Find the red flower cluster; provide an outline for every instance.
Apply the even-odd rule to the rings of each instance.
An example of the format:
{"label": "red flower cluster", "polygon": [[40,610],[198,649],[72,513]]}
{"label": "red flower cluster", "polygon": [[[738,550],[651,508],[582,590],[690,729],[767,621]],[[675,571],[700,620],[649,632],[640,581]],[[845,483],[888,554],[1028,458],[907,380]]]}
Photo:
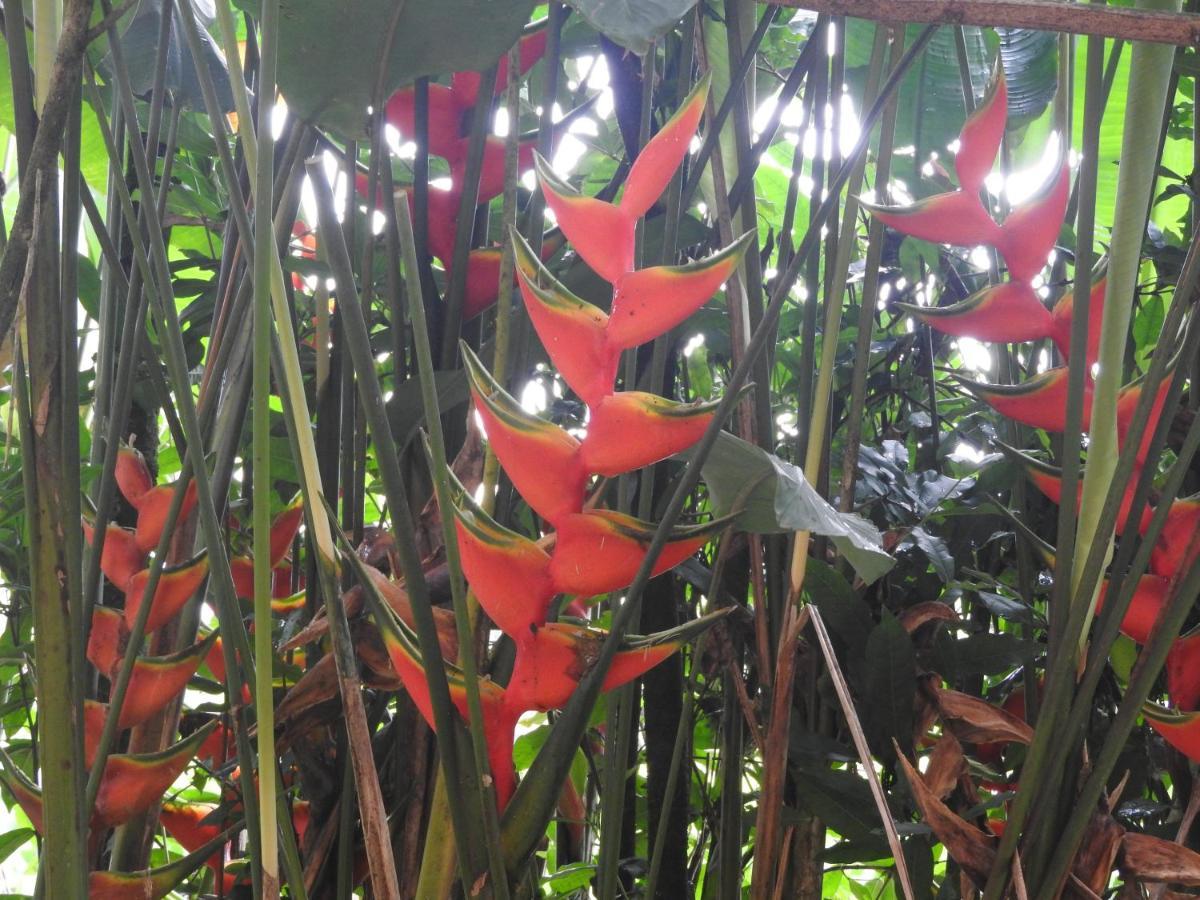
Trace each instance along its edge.
{"label": "red flower cluster", "polygon": [[[997,72],[987,98],[963,128],[955,164],[961,188],[902,208],[869,207],[880,220],[906,234],[931,241],[960,246],[988,245],[996,249],[1006,261],[1010,281],[987,288],[952,306],[941,308],[903,305],[905,309],[941,332],[988,341],[1052,340],[1065,357],[1069,352],[1073,304],[1069,291],[1048,311],[1032,288],[1032,280],[1045,265],[1061,227],[1068,196],[1067,167],[1063,164],[1049,187],[1025,205],[1015,208],[1001,225],[992,220],[979,198],[980,187],[998,151],[1004,131],[1008,99],[1002,70]],[[1165,601],[1170,578],[1195,561],[1186,557],[1190,537],[1200,526],[1200,496],[1174,501],[1152,555],[1148,573],[1141,578],[1120,630],[1139,643],[1145,643]],[[969,384],[972,390],[1004,416],[1047,431],[1065,430],[1068,369],[1064,366],[1048,370],[1017,386]],[[1168,684],[1173,704],[1184,711],[1200,707],[1200,633],[1177,639],[1167,660]],[[1146,720],[1170,742],[1194,760],[1200,761],[1200,711],[1181,716],[1151,707]],[[1091,367],[1096,362],[1106,286],[1103,278],[1091,289],[1085,354],[1088,370],[1082,428],[1089,428],[1092,391]],[[1117,412],[1118,439],[1123,443],[1143,388],[1135,381],[1120,390]],[[1061,481],[1056,470],[1028,459],[1026,468],[1033,483],[1055,503],[1061,500]],[[1170,384],[1165,378],[1158,390],[1136,461],[1141,469]],[[1137,477],[1136,470],[1118,516],[1117,531],[1124,530]],[[1146,509],[1138,525],[1144,534],[1153,512]],[[1101,588],[1100,603],[1107,592],[1107,581]]]}
{"label": "red flower cluster", "polygon": [[[473,396],[494,453],[529,506],[555,530],[539,543],[496,524],[459,486],[453,511],[464,573],[485,612],[516,645],[514,669],[506,688],[482,678],[479,685],[491,767],[502,809],[515,788],[512,754],[514,726],[523,712],[564,706],[596,659],[606,632],[580,624],[547,621],[552,601],[558,595],[589,597],[622,589],[634,578],[656,527],[612,510],[590,508],[584,500],[592,474],[612,476],[651,464],[693,445],[711,420],[713,404],[681,404],[638,391],[613,391],[619,354],[670,329],[696,310],[733,272],[747,243],[743,240],[709,258],[686,266],[633,269],[634,225],[659,196],[684,156],[704,109],[708,86],[702,83],[642,151],[630,171],[622,200],[617,205],[580,196],[551,175],[543,159],[534,159],[548,204],[578,254],[615,288],[609,314],[575,296],[552,277],[525,242],[514,235],[519,283],[533,325],[564,380],[589,407],[587,434],[581,439],[525,411],[491,376],[469,349],[463,349]],[[626,640],[604,682],[606,691],[635,678],[665,658],[714,620],[709,616],[668,632]],[[422,659],[411,634],[396,617],[386,616],[385,641],[395,668],[427,720],[433,725],[432,707]],[[676,529],[655,566],[656,575],[687,559],[725,525],[723,520]],[[461,715],[467,716],[465,684],[460,669],[446,665],[452,696]]]}

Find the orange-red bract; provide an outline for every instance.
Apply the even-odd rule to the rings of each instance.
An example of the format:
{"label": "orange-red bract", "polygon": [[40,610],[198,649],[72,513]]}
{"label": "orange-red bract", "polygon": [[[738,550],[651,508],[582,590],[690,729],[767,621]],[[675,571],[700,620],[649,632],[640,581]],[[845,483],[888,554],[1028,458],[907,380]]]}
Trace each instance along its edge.
{"label": "orange-red bract", "polygon": [[653,394],[637,391],[610,393],[591,409],[587,435],[581,446],[583,464],[587,471],[608,476],[614,476],[654,463],[691,446],[702,436],[712,418],[717,402],[678,403]]}
{"label": "orange-red bract", "polygon": [[1170,710],[1148,702],[1142,709],[1146,722],[1170,744],[1194,762],[1200,760],[1200,713],[1185,711]]}
{"label": "orange-red bract", "polygon": [[[131,578],[145,565],[146,554],[138,545],[133,531],[111,523],[106,526],[103,548],[101,552],[100,567],[105,576],[118,590],[125,592],[128,588]],[[85,520],[83,524],[84,535],[89,545],[93,544],[95,538],[93,524]]]}
{"label": "orange-red bract", "polygon": [[[145,633],[152,633],[176,616],[201,585],[208,573],[208,563],[207,554],[203,554],[175,568],[162,570],[151,603],[151,609],[145,625]],[[132,628],[136,620],[149,576],[149,569],[143,569],[134,575],[129,584],[124,612],[126,624]]]}
{"label": "orange-red bract", "polygon": [[[136,502],[131,502],[138,512],[135,536],[137,545],[144,553],[156,549],[165,524],[175,488],[174,484],[157,486],[149,490]],[[194,479],[186,486],[184,500],[177,521],[183,521],[195,505],[197,496]]]}
{"label": "orange-red bract", "polygon": [[[642,561],[655,529],[653,525],[611,510],[593,510],[569,515],[557,524],[557,541],[551,558],[550,573],[556,592],[588,596],[610,592],[626,586],[632,581]],[[693,554],[727,524],[725,520],[714,520],[703,525],[677,528],[656,561],[652,574],[657,575],[672,568]]]}
{"label": "orange-red bract", "polygon": [[985,341],[1016,342],[1036,340],[1045,336],[1053,326],[1051,315],[1028,284],[1021,282],[1006,282],[985,288],[957,303],[943,307],[921,306],[901,303],[895,304],[942,333]]}
{"label": "orange-red bract", "polygon": [[163,794],[183,771],[216,723],[210,723],[188,737],[158,753],[140,755],[118,754],[109,757],[102,777],[93,815],[95,821],[104,826],[119,825],[146,811],[161,798]]}
{"label": "orange-red bract", "polygon": [[626,273],[617,278],[607,329],[608,340],[616,347],[628,348],[640,345],[671,329],[685,320],[701,306],[735,271],[753,235],[748,233],[726,248],[705,259],[681,266],[655,266]]}
{"label": "orange-red bract", "polygon": [[617,206],[595,198],[582,196],[560,180],[542,157],[535,154],[534,165],[548,206],[554,214],[557,222],[576,252],[602,278],[612,284],[634,268],[634,234],[636,219]]}
{"label": "orange-red bract", "polygon": [[[1150,564],[1151,571],[1164,577],[1173,577],[1183,573],[1186,567],[1194,558],[1189,556],[1189,548],[1193,538],[1200,529],[1200,494],[1191,497],[1178,499],[1170,507],[1165,524],[1152,553]],[[1147,519],[1143,528],[1149,524]]]}
{"label": "orange-red bract", "polygon": [[[1064,431],[1069,377],[1067,367],[1056,367],[1041,373],[1018,385],[1004,385],[963,382],[966,386],[1004,416],[1033,427],[1052,432]],[[1090,423],[1092,384],[1089,379],[1085,384],[1081,427],[1086,430]]]}
{"label": "orange-red bract", "polygon": [[1000,235],[999,227],[984,208],[976,195],[961,190],[931,196],[904,207],[887,207],[865,202],[861,204],[880,221],[907,235],[932,242],[962,246],[997,245]]}
{"label": "orange-red bract", "polygon": [[580,458],[578,440],[563,429],[528,413],[492,379],[491,375],[464,344],[462,351],[476,408],[483,421],[490,446],[526,502],[542,517],[553,523],[581,507],[588,478]]}
{"label": "orange-red bract", "polygon": [[629,172],[620,204],[621,211],[633,221],[647,212],[662,193],[684,158],[699,124],[708,95],[710,78],[706,76],[692,90],[672,116],[638,154]]}
{"label": "orange-red bract", "polygon": [[987,95],[964,124],[959,135],[959,146],[954,162],[960,186],[966,192],[978,192],[994,163],[1005,131],[1007,110],[1007,88],[1003,68],[998,68],[996,75],[992,80]]}
{"label": "orange-red bract", "polygon": [[[1094,282],[1089,293],[1087,336],[1085,354],[1086,363],[1089,370],[1098,357],[1100,334],[1106,295],[1106,278],[1100,278]],[[1068,289],[1055,305],[1052,311],[1052,324],[1050,335],[1065,358],[1069,358],[1074,302],[1073,292]]]}
{"label": "orange-red bract", "polygon": [[1001,227],[1000,241],[994,242],[1000,250],[1008,266],[1010,276],[1015,280],[1028,282],[1045,267],[1062,225],[1070,189],[1069,168],[1064,160],[1053,180],[1034,198],[1014,208]]}

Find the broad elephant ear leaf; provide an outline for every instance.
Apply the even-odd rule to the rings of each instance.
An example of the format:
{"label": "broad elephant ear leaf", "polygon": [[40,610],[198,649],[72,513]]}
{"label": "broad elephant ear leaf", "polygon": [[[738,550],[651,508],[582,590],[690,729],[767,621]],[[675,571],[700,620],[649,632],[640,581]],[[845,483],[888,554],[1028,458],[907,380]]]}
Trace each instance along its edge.
{"label": "broad elephant ear leaf", "polygon": [[365,135],[368,105],[382,65],[385,95],[420,77],[467,70],[481,70],[493,64],[517,40],[536,4],[531,0],[441,0],[431,3],[397,3],[392,0],[344,0],[316,4],[302,0],[281,0],[278,84],[291,110],[310,123],[318,124],[346,138]]}
{"label": "broad elephant ear leaf", "polygon": [[870,522],[857,515],[841,513],[825,501],[810,484],[800,468],[728,433],[722,433],[701,470],[717,515],[735,514],[734,528],[753,533],[773,533],[802,530],[829,537],[863,581],[871,583],[889,571],[895,560],[883,550],[881,533]]}
{"label": "broad elephant ear leaf", "polygon": [[696,0],[614,0],[567,0],[595,28],[616,43],[635,54],[642,55],[646,53],[652,41],[671,30],[690,9],[696,5]]}

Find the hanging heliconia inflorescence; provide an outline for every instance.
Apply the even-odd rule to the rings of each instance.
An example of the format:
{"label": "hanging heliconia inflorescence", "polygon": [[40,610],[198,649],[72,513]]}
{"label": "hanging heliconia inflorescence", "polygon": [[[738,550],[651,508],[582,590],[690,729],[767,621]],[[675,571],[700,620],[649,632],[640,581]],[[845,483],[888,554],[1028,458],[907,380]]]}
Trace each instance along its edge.
{"label": "hanging heliconia inflorescence", "polygon": [[[1069,192],[1068,168],[1063,162],[1049,185],[1027,203],[1015,207],[1000,225],[993,220],[979,196],[1003,140],[1007,111],[1007,93],[1003,71],[998,68],[986,98],[962,128],[955,162],[960,188],[904,207],[866,206],[879,220],[905,234],[933,242],[965,247],[986,246],[998,252],[1007,266],[1009,281],[988,287],[950,307],[897,304],[920,320],[947,334],[994,342],[1052,341],[1065,358],[1069,356],[1074,297],[1069,290],[1048,310],[1034,289],[1034,279],[1046,265],[1062,225]],[[1170,579],[1195,561],[1186,557],[1190,536],[1200,525],[1200,497],[1175,500],[1152,555],[1148,573],[1140,579],[1120,630],[1135,641],[1144,644],[1165,602]],[[1200,634],[1176,639],[1167,661],[1168,690],[1177,712],[1148,704],[1146,719],[1169,742],[1197,762],[1200,756]],[[1017,385],[992,385],[963,381],[965,386],[1007,418],[1054,433],[1066,429],[1068,368],[1060,365]],[[1086,375],[1082,429],[1089,427],[1093,381],[1091,370],[1097,359],[1106,285],[1100,277],[1091,289],[1085,347]],[[1118,515],[1117,532],[1124,531],[1136,483],[1166,398],[1169,379],[1162,379],[1136,457],[1136,467]],[[1061,479],[1056,469],[1022,456],[1030,481],[1053,502],[1061,501]],[[1121,389],[1117,402],[1117,435],[1123,445],[1143,388],[1137,380]],[[1154,510],[1146,509],[1138,525],[1144,534]],[[1101,584],[1099,602],[1104,603],[1108,581]]]}
{"label": "hanging heliconia inflorescence", "polygon": [[[102,574],[126,598],[123,609],[95,606],[85,656],[109,684],[116,682],[149,576],[149,553],[159,545],[176,485],[156,485],[142,455],[130,447],[119,448],[115,473],[118,490],[138,515],[135,529],[110,524],[106,527],[100,561]],[[233,749],[226,727],[212,719],[175,744],[157,753],[108,755],[90,822],[93,827],[104,829],[122,825],[152,809],[194,758],[207,759],[214,767],[224,765]],[[193,675],[206,663],[214,677],[224,684],[225,673],[219,638],[214,631],[194,645],[167,656],[139,656],[135,660],[117,722],[120,732],[150,721],[181,695]],[[208,851],[154,870],[136,873],[92,872],[88,894],[113,900],[164,896],[204,861],[216,870],[223,867],[230,835],[221,833],[231,822],[210,824],[197,833],[180,824],[187,821],[186,805],[167,804],[160,821],[187,851]],[[163,570],[151,600],[143,633],[151,634],[174,620],[202,585],[208,573],[207,555],[202,554],[188,562]],[[37,830],[42,828],[42,793],[7,756],[0,754],[0,781],[11,792]],[[284,572],[286,555],[302,521],[302,506],[294,501],[274,519],[271,532],[272,567]],[[87,700],[83,712],[84,765],[92,767],[109,710],[108,704]],[[248,579],[236,577],[240,567],[249,570],[253,564],[247,557],[233,557],[238,596],[250,597]],[[187,485],[179,520],[195,506],[195,482]],[[89,544],[95,543],[95,527],[85,518],[82,529]],[[229,871],[224,880],[227,891],[238,880]],[[249,693],[243,688],[243,701],[250,702]]]}
{"label": "hanging heliconia inflorescence", "polygon": [[[444,159],[449,166],[449,188],[430,184],[427,196],[428,249],[450,277],[457,234],[457,219],[466,182],[468,131],[479,92],[481,76],[478,72],[455,72],[449,85],[432,84],[428,85],[427,149],[430,154]],[[466,266],[463,321],[470,320],[492,306],[497,300],[502,248],[489,246],[469,250]],[[485,140],[476,202],[483,205],[503,193],[505,173],[505,139],[489,134]],[[401,141],[416,139],[416,89],[410,86],[396,91],[386,104],[386,122],[398,131]],[[522,38],[519,44],[519,75],[525,75],[544,54],[547,35],[544,27]],[[520,140],[518,147],[518,168],[522,173],[531,170],[536,139]],[[501,94],[508,80],[507,55],[499,61],[494,94]],[[356,188],[362,196],[368,195],[368,177],[360,172],[356,177]],[[551,241],[544,249],[547,255],[557,249],[561,242]],[[407,202],[414,202],[411,190]]]}
{"label": "hanging heliconia inflorescence", "polygon": [[[499,525],[458,485],[453,509],[464,574],[487,616],[516,644],[511,680],[503,687],[482,677],[479,692],[498,803],[502,809],[514,792],[513,729],[525,711],[545,711],[564,706],[597,657],[606,632],[586,625],[548,619],[555,596],[585,598],[620,590],[634,580],[656,526],[615,511],[593,507],[587,497],[592,475],[613,476],[652,464],[695,444],[712,419],[714,403],[683,404],[638,391],[614,390],[619,354],[673,328],[701,306],[731,275],[747,245],[746,239],[692,265],[634,268],[635,225],[659,197],[684,157],[704,109],[708,83],[701,83],[638,156],[629,173],[622,199],[614,204],[580,196],[552,175],[545,161],[535,157],[539,180],[560,228],[579,256],[614,287],[609,313],[573,295],[549,273],[521,237],[513,235],[519,283],[530,319],[560,375],[588,407],[587,434],[582,439],[529,413],[495,381],[473,352],[462,347],[474,402],[492,449],[528,506],[554,530],[538,542]],[[602,685],[607,691],[641,675],[711,624],[717,616],[710,615],[670,631],[624,640]],[[432,706],[423,662],[412,631],[384,603],[376,607],[393,664],[426,719],[433,726]],[[723,519],[675,529],[652,571],[661,574],[692,555],[726,525]],[[455,707],[467,718],[466,686],[460,669],[444,662]]]}

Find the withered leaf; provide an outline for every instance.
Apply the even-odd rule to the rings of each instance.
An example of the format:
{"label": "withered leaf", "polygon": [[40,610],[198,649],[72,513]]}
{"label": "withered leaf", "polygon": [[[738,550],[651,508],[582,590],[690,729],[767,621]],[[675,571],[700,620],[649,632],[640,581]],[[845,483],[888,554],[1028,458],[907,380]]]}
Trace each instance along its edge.
{"label": "withered leaf", "polygon": [[923,625],[932,621],[958,621],[958,615],[950,606],[939,601],[924,601],[916,604],[900,613],[899,618],[900,623],[910,635]]}
{"label": "withered leaf", "polygon": [[1121,844],[1121,868],[1124,873],[1141,881],[1168,883],[1192,887],[1200,886],[1200,854],[1178,844],[1147,835],[1129,832],[1125,834]]}
{"label": "withered leaf", "polygon": [[945,733],[935,745],[930,755],[924,776],[925,781],[931,792],[940,799],[944,799],[954,788],[959,778],[966,770],[966,764],[961,745],[953,734]]}
{"label": "withered leaf", "polygon": [[897,747],[896,754],[912,793],[923,818],[950,855],[981,889],[985,884],[995,856],[995,839],[964,820],[949,809],[930,789]]}
{"label": "withered leaf", "polygon": [[1033,738],[1033,729],[1025,721],[996,706],[964,693],[942,689],[935,684],[930,684],[935,701],[948,728],[961,740],[973,743],[984,743],[998,741],[1009,741],[1029,744]]}
{"label": "withered leaf", "polygon": [[1095,812],[1090,820],[1078,853],[1072,865],[1072,873],[1081,885],[1094,895],[1102,895],[1107,888],[1115,859],[1120,848],[1124,830],[1107,812]]}

